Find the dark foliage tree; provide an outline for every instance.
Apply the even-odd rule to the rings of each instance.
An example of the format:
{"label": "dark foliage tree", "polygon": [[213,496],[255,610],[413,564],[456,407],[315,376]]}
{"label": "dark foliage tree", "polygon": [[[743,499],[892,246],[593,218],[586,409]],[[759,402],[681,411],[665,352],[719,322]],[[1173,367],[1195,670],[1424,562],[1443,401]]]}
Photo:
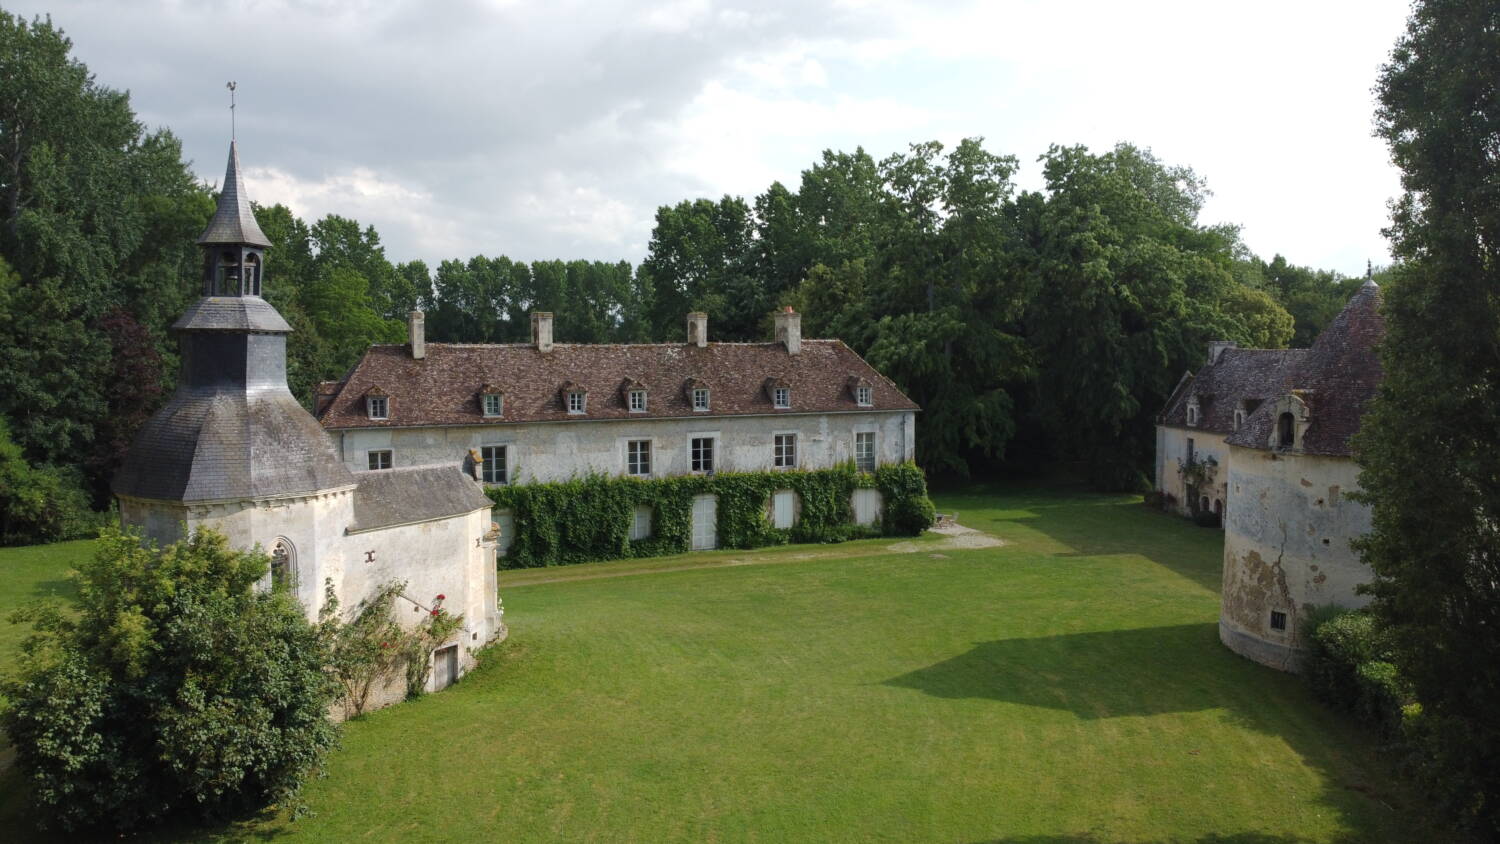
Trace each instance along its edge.
{"label": "dark foliage tree", "polygon": [[264,554],[233,551],[222,536],[206,531],[161,550],[143,546],[134,534],[108,530],[102,535],[94,560],[80,564],[77,614],[51,606],[32,607],[19,615],[37,630],[24,644],[18,673],[3,685],[8,704],[1,719],[41,822],[66,829],[131,830],[178,812],[213,817],[292,800],[338,736],[327,716],[336,689],[324,670],[328,662],[326,639],[287,592],[256,590],[269,568]]}
{"label": "dark foliage tree", "polygon": [[1402,172],[1403,194],[1394,205],[1390,234],[1401,265],[1382,302],[1388,332],[1381,352],[1386,376],[1356,443],[1365,498],[1374,508],[1373,530],[1360,546],[1376,577],[1370,588],[1380,620],[1394,632],[1398,662],[1424,708],[1421,721],[1432,780],[1449,805],[1490,835],[1500,835],[1500,632],[1500,325],[1500,89],[1500,5],[1464,0],[1419,1],[1380,78],[1377,124]]}

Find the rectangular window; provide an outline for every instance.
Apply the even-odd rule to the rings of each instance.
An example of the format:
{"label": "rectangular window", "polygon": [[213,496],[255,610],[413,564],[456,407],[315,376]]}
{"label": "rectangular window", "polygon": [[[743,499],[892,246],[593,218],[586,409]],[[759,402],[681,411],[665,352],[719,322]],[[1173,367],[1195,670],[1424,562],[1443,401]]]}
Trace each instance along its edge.
{"label": "rectangular window", "polygon": [[367,452],[367,465],[370,470],[383,470],[392,468],[393,459],[392,461],[393,454],[391,450],[386,449],[384,450],[372,450]]}
{"label": "rectangular window", "polygon": [[1285,631],[1287,624],[1287,617],[1284,612],[1272,610],[1270,614],[1270,626],[1272,630],[1279,631]]}
{"label": "rectangular window", "polygon": [[651,472],[651,440],[632,440],[627,442],[626,462],[627,474],[634,476],[649,476]]}
{"label": "rectangular window", "polygon": [[1194,462],[1195,456],[1195,443],[1193,438],[1186,438],[1186,452],[1187,462],[1190,464]]}
{"label": "rectangular window", "polygon": [[647,395],[645,390],[632,390],[628,392],[628,404],[630,412],[645,412],[647,408]]}
{"label": "rectangular window", "polygon": [[711,437],[693,437],[690,442],[691,462],[691,471],[695,473],[710,473],[714,472],[715,440]]}
{"label": "rectangular window", "polygon": [[873,402],[873,389],[869,386],[858,386],[856,389],[856,397],[858,406],[872,406]]}
{"label": "rectangular window", "polygon": [[567,408],[569,413],[576,414],[581,414],[585,412],[586,404],[586,393],[579,391],[572,391],[567,394]]}
{"label": "rectangular window", "polygon": [[497,394],[485,394],[483,397],[483,414],[487,417],[498,417],[502,415],[503,407],[503,399],[501,395]]}
{"label": "rectangular window", "polygon": [[385,397],[376,397],[372,396],[367,399],[368,403],[368,414],[370,419],[388,419],[388,399]]}
{"label": "rectangular window", "polygon": [[790,389],[787,387],[776,387],[773,391],[773,403],[776,408],[790,408]]}
{"label": "rectangular window", "polygon": [[778,434],[774,436],[773,449],[773,465],[777,468],[796,468],[796,434]]}
{"label": "rectangular window", "polygon": [[641,504],[634,509],[630,538],[634,541],[649,539],[652,534],[652,507]]}
{"label": "rectangular window", "polygon": [[695,388],[692,392],[692,403],[694,411],[708,411],[710,408],[710,391],[705,388]]}
{"label": "rectangular window", "polygon": [[863,472],[874,472],[876,467],[875,432],[856,432],[854,438],[854,455],[857,470]]}
{"label": "rectangular window", "polygon": [[507,446],[500,445],[498,446],[482,446],[481,453],[483,461],[482,474],[483,481],[488,484],[508,484],[508,473]]}

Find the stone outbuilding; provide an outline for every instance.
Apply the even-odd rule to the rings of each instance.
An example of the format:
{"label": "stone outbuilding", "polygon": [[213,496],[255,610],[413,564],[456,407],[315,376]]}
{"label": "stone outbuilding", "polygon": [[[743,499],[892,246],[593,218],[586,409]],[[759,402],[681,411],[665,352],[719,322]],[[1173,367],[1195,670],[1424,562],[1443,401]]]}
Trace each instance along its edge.
{"label": "stone outbuilding", "polygon": [[1158,422],[1157,488],[1184,513],[1222,507],[1225,542],[1220,625],[1220,639],[1232,650],[1264,664],[1297,671],[1304,647],[1301,623],[1314,606],[1362,607],[1369,600],[1355,591],[1372,576],[1350,543],[1370,530],[1370,508],[1348,498],[1358,487],[1359,472],[1349,445],[1383,375],[1376,348],[1384,334],[1378,285],[1368,280],[1308,350],[1219,350],[1196,376],[1185,376]]}
{"label": "stone outbuilding", "polygon": [[[361,601],[390,580],[406,582],[397,616],[414,621],[436,608],[464,615],[463,631],[434,649],[430,689],[443,688],[472,664],[472,651],[506,634],[497,595],[494,536],[488,498],[456,462],[395,472],[354,474],[339,459],[321,425],[294,399],[286,384],[286,339],[292,328],[260,294],[268,240],[257,225],[241,180],[236,146],[232,142],[225,179],[215,215],[198,241],[203,251],[203,294],[173,326],[181,342],[182,364],[177,393],[142,427],[113,483],[123,522],[163,545],[205,526],[225,534],[234,548],[263,548],[273,559],[266,586],[287,587],[314,619],[325,601],[325,584],[331,584],[344,614],[352,613]],[[392,699],[405,689],[389,690]]]}

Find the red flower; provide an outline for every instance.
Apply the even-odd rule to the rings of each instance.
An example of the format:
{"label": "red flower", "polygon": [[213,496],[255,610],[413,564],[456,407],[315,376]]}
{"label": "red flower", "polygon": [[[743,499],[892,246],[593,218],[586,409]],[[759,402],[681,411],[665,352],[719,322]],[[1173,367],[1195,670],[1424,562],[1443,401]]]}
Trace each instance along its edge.
{"label": "red flower", "polygon": [[431,615],[435,617],[439,615],[440,615],[441,611],[440,609],[434,609],[431,611]]}
{"label": "red flower", "polygon": [[437,595],[436,600],[441,601],[445,600],[445,595],[441,594]]}

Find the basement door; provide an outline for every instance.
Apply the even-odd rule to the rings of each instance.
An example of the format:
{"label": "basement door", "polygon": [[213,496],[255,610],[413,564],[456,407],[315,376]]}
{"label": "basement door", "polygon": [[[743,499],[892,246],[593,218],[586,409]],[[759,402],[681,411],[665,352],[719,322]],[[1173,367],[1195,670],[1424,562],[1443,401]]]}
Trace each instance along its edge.
{"label": "basement door", "polygon": [[691,550],[711,550],[717,547],[716,515],[717,507],[717,500],[715,495],[699,495],[694,497],[692,507]]}
{"label": "basement door", "polygon": [[458,646],[454,644],[434,651],[434,691],[440,691],[453,684],[458,675]]}

